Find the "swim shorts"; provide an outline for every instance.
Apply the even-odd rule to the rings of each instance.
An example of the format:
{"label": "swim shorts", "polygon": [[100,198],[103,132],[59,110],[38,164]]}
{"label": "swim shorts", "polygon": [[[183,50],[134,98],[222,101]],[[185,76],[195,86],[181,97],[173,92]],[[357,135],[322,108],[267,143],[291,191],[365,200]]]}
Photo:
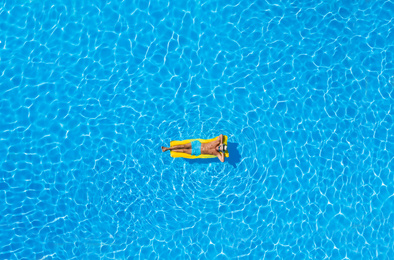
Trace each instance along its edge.
{"label": "swim shorts", "polygon": [[192,142],[191,143],[192,149],[192,153],[190,154],[197,156],[201,155],[201,142],[197,140]]}

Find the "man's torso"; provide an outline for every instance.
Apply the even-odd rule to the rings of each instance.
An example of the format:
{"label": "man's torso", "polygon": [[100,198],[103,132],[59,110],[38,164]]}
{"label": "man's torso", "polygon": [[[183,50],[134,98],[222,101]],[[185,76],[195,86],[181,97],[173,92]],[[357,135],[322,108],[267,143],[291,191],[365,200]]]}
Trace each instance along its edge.
{"label": "man's torso", "polygon": [[213,141],[209,143],[202,143],[201,146],[201,154],[217,155],[216,147],[218,144],[218,142],[217,141]]}

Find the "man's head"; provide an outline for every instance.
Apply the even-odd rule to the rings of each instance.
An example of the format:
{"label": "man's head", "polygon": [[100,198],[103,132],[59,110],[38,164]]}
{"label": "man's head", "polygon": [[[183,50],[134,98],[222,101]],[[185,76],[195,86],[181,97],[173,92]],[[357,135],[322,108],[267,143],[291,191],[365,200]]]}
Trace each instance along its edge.
{"label": "man's head", "polygon": [[218,146],[217,149],[218,152],[223,152],[227,151],[227,145],[223,144],[222,144]]}

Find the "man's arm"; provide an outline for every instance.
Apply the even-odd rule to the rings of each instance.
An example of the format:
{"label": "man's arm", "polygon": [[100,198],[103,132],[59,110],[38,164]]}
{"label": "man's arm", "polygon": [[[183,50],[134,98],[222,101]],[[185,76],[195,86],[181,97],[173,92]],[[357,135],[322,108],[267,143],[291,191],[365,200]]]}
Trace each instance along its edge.
{"label": "man's arm", "polygon": [[[223,152],[219,152],[219,156],[218,156],[220,161],[223,162],[225,161],[225,153]],[[220,145],[222,145],[224,140],[224,136],[222,133],[220,136]]]}
{"label": "man's arm", "polygon": [[225,161],[225,157],[224,153],[221,152],[217,155],[220,161],[223,162]]}

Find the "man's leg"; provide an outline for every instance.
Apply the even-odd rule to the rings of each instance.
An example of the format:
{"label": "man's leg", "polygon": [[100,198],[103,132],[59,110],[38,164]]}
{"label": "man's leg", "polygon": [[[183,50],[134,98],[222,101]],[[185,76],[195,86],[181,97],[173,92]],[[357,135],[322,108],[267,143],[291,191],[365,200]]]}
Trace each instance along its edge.
{"label": "man's leg", "polygon": [[192,149],[176,149],[171,151],[181,153],[191,154],[192,153]]}
{"label": "man's leg", "polygon": [[161,147],[163,152],[167,151],[168,150],[184,149],[191,149],[191,143],[186,143],[188,144],[178,145],[168,148],[166,147]]}

